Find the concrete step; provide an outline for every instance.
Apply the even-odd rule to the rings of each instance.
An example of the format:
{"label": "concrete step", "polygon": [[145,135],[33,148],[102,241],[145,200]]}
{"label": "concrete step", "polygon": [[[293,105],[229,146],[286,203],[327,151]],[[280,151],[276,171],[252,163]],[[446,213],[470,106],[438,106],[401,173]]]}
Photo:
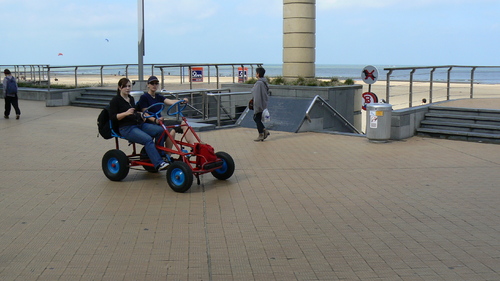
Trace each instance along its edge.
{"label": "concrete step", "polygon": [[500,143],[500,110],[488,109],[466,108],[445,107],[431,106],[429,112],[425,114],[425,118],[421,121],[420,126],[417,130],[417,135],[458,140],[494,143]]}
{"label": "concrete step", "polygon": [[466,115],[484,115],[488,116],[489,115],[500,116],[500,111],[495,109],[470,108],[450,107],[444,106],[430,106],[429,108],[429,112],[435,112],[435,111],[444,113],[446,112],[452,114],[457,113],[455,114]]}
{"label": "concrete step", "polygon": [[444,130],[429,128],[417,128],[417,134],[421,136],[425,136],[448,139],[470,141],[490,143],[500,143],[500,134],[479,133],[475,132],[458,131],[448,130]]}
{"label": "concrete step", "polygon": [[91,100],[100,101],[105,101],[109,103],[110,100],[111,102],[112,97],[94,96],[82,96],[78,98],[75,100],[82,101],[93,101]]}
{"label": "concrete step", "polygon": [[481,121],[500,122],[500,114],[499,117],[489,116],[468,115],[454,114],[443,113],[437,112],[429,112],[425,114],[425,118],[438,118],[449,119],[462,120]]}
{"label": "concrete step", "polygon": [[200,122],[202,120],[192,119],[188,119],[188,124],[196,131],[205,131],[212,130],[216,129],[216,126],[217,125]]}
{"label": "concrete step", "polygon": [[98,108],[102,108],[107,105],[112,98],[116,95],[116,91],[112,90],[100,89],[89,88],[80,97],[71,102],[71,105],[75,106],[84,107]]}
{"label": "concrete step", "polygon": [[434,120],[426,120],[428,119],[421,121],[421,126],[425,128],[460,128],[472,131],[477,130],[490,131],[495,132],[500,134],[500,122],[495,125],[490,125],[473,123],[457,122],[446,121],[438,120],[440,121]]}
{"label": "concrete step", "polygon": [[103,108],[110,103],[108,102],[110,101],[104,101],[86,100],[76,100],[71,103],[72,106],[86,107],[97,108]]}

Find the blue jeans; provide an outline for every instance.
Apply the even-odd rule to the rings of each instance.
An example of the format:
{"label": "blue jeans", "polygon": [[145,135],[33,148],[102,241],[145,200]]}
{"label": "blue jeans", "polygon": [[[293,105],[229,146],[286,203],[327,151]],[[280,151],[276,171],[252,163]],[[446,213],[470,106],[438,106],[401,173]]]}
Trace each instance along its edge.
{"label": "blue jeans", "polygon": [[[153,136],[157,142],[164,130],[161,126],[156,125],[147,123],[142,123],[144,124],[138,125],[125,126],[119,128],[120,134],[126,139],[132,142],[137,143],[144,145],[147,154],[153,164],[157,168],[163,161],[158,151],[155,146],[155,141],[153,141]],[[160,143],[163,143],[163,140],[160,140]]]}
{"label": "blue jeans", "polygon": [[255,113],[253,117],[254,122],[256,123],[257,129],[260,134],[264,133],[265,126],[264,125],[262,121],[262,116],[263,112],[258,112],[260,113]]}

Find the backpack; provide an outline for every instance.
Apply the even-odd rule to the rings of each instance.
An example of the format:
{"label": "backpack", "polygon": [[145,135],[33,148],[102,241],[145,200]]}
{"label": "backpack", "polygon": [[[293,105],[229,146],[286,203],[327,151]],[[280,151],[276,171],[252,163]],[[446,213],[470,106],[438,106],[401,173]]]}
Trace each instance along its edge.
{"label": "backpack", "polygon": [[14,77],[12,77],[7,79],[7,83],[8,84],[4,85],[4,91],[6,96],[10,96],[12,97],[16,96],[18,89],[18,87],[16,81]]}
{"label": "backpack", "polygon": [[[109,139],[113,138],[112,129],[112,125],[114,129],[115,128],[116,128],[113,123],[115,123],[110,121],[109,112],[109,105],[107,105],[100,113],[98,116],[97,121],[98,131],[101,136],[105,139]],[[113,131],[117,132],[116,130]]]}

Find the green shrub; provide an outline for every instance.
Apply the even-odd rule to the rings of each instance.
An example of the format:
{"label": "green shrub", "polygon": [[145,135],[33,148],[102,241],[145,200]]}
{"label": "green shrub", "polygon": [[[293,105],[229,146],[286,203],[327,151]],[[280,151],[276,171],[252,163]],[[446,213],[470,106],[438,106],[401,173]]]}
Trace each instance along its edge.
{"label": "green shrub", "polygon": [[277,85],[284,85],[286,84],[286,80],[281,76],[277,76],[274,78],[268,79],[270,83],[270,84]]}
{"label": "green shrub", "polygon": [[291,85],[292,83],[292,85],[303,86],[305,82],[305,78],[304,77],[300,77],[300,75],[296,80],[292,81]]}
{"label": "green shrub", "polygon": [[317,86],[326,87],[327,87],[331,85],[331,82],[325,81],[320,81],[319,85]]}
{"label": "green shrub", "polygon": [[255,84],[257,81],[257,79],[252,77],[253,78],[250,78],[244,82],[247,84]]}
{"label": "green shrub", "polygon": [[304,83],[307,86],[320,86],[318,85],[322,82],[316,79],[306,79]]}
{"label": "green shrub", "polygon": [[349,78],[344,81],[344,85],[354,85],[355,83],[355,81],[353,79]]}
{"label": "green shrub", "polygon": [[[266,77],[270,85],[284,85],[307,86],[312,86],[327,87],[347,85],[354,85],[355,81],[353,79],[349,78],[342,82],[340,81],[338,77],[332,77],[328,80],[315,78],[309,78],[299,77],[293,80],[285,80],[283,76],[269,77]],[[244,82],[247,84],[255,84],[258,80],[255,78],[251,78]]]}

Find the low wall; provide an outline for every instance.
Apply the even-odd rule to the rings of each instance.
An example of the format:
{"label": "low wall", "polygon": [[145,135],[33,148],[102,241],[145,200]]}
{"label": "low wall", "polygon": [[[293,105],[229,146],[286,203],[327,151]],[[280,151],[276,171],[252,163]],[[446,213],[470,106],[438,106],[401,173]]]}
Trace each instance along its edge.
{"label": "low wall", "polygon": [[51,90],[47,93],[46,106],[50,107],[53,106],[67,106],[78,97],[79,97],[84,93],[87,91],[84,89],[72,89],[70,90]]}
{"label": "low wall", "polygon": [[390,139],[395,140],[400,140],[412,137],[416,134],[416,130],[419,126],[425,115],[429,110],[429,105],[424,105],[405,109],[395,110],[392,111],[391,126],[391,135]]}
{"label": "low wall", "polygon": [[[273,96],[280,96],[302,98],[311,98],[318,95],[324,99],[357,128],[362,132],[362,117],[360,108],[362,103],[362,85],[343,86],[333,87],[317,87],[295,86],[283,86],[269,85]],[[429,104],[420,106],[392,111],[391,124],[391,135],[390,139],[395,140],[400,140],[412,137],[416,134],[416,131],[428,110]],[[232,92],[250,91],[253,85],[249,84],[229,84],[222,87],[225,88],[230,88]]]}
{"label": "low wall", "polygon": [[[34,100],[41,101],[46,100],[47,89],[27,88],[18,88],[18,98],[22,100]],[[2,97],[4,97],[3,87],[0,93],[2,93]]]}
{"label": "low wall", "polygon": [[410,108],[397,110],[392,111],[391,128],[391,139],[395,140],[399,140],[408,138],[413,137],[416,133],[416,129],[420,127],[420,122],[424,119],[425,115],[429,110],[429,106],[435,106],[449,101],[442,101],[440,102],[436,102],[431,104],[427,104]]}
{"label": "low wall", "polygon": [[[298,98],[314,98],[317,94],[324,99],[355,127],[361,131],[362,121],[361,111],[362,97],[363,85],[336,86],[332,87],[302,86],[281,85],[270,85],[270,89],[272,96]],[[233,92],[246,92],[250,91],[254,84],[224,84],[220,86],[223,88],[229,88]],[[242,106],[246,106],[246,104],[242,104]]]}
{"label": "low wall", "polygon": [[[312,98],[317,95],[322,97],[359,130],[362,131],[362,120],[361,111],[356,109],[361,108],[362,98],[362,85],[330,87],[285,86],[269,85],[273,96],[293,97],[302,98]],[[398,140],[409,138],[415,135],[416,131],[428,110],[429,104],[420,106],[392,111],[391,126],[391,139]],[[31,100],[46,101],[46,106],[50,107],[57,106],[69,106],[73,100],[85,93],[86,89],[69,89],[65,90],[53,89],[49,91],[47,89],[25,88],[19,88],[18,95],[19,99],[24,100]],[[253,85],[249,84],[224,84],[221,88],[228,88],[233,92],[239,92],[250,91]],[[0,94],[3,98],[3,87]],[[246,103],[240,106],[246,107]]]}
{"label": "low wall", "polygon": [[[76,97],[80,96],[86,91],[83,89],[63,89],[65,90],[57,89],[51,89],[50,91],[46,89],[31,88],[19,87],[18,90],[18,98],[21,100],[29,100],[46,101],[46,106],[50,107],[55,106],[66,106],[70,105],[72,101],[76,99]],[[1,96],[4,98],[3,87],[1,91]]]}

